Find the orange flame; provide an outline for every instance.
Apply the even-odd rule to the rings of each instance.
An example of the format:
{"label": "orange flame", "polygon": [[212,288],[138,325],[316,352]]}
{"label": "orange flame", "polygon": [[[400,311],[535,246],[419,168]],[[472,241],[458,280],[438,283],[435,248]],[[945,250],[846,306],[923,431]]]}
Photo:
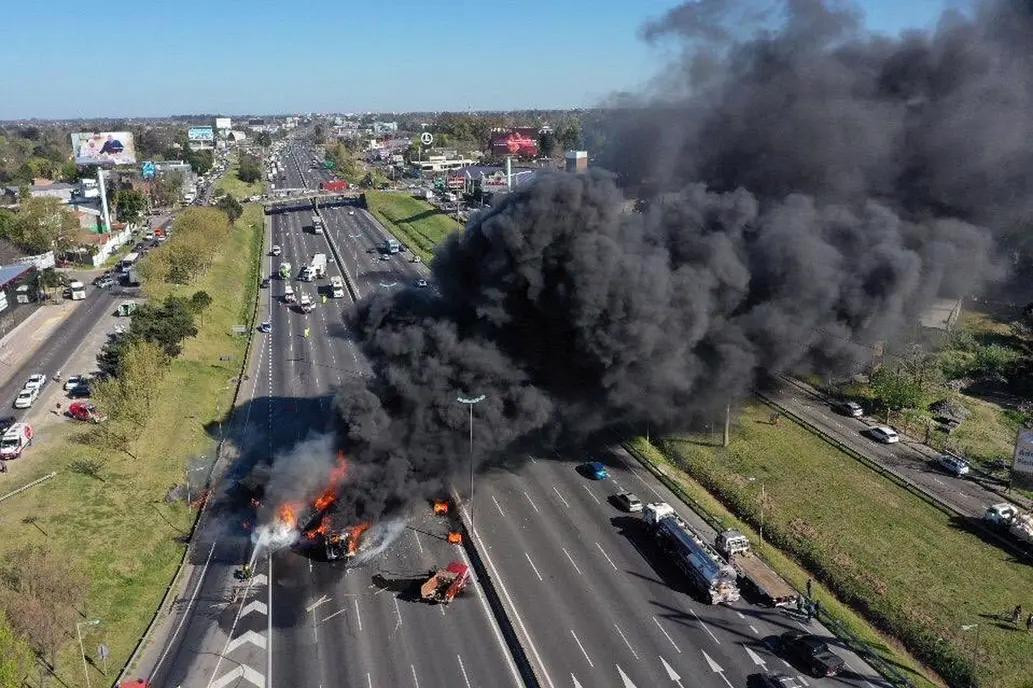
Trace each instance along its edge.
{"label": "orange flame", "polygon": [[354,556],[358,551],[361,544],[363,534],[370,528],[371,523],[365,522],[348,528],[347,551],[348,556]]}
{"label": "orange flame", "polygon": [[450,507],[448,500],[435,500],[433,503],[433,513],[436,515],[445,515],[449,513]]}
{"label": "orange flame", "polygon": [[310,540],[314,540],[321,536],[325,537],[330,531],[331,521],[329,515],[324,515],[321,519],[319,526],[306,532],[306,537]]}
{"label": "orange flame", "polygon": [[452,531],[448,533],[447,538],[448,543],[457,545],[461,545],[463,541],[463,537],[461,533],[457,531]]}
{"label": "orange flame", "polygon": [[292,528],[297,528],[297,508],[293,503],[287,502],[280,506],[278,513],[278,517],[281,523]]}
{"label": "orange flame", "polygon": [[332,469],[328,479],[328,483],[326,488],[314,502],[314,506],[318,511],[323,511],[330,507],[337,499],[339,486],[344,482],[347,477],[348,469],[348,464],[343,451],[339,451],[337,457],[336,466]]}

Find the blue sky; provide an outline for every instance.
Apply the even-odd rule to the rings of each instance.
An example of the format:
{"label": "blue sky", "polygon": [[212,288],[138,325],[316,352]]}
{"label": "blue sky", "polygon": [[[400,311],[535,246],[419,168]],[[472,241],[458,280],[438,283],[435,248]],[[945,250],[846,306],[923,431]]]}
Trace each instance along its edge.
{"label": "blue sky", "polygon": [[[147,116],[201,112],[235,114],[322,111],[497,109],[590,106],[615,90],[630,89],[647,80],[670,55],[670,47],[646,45],[638,36],[641,24],[679,3],[675,0],[381,0],[377,2],[346,0],[163,2],[120,1],[87,3],[52,0],[45,2],[14,2],[5,7],[0,32],[0,60],[5,73],[0,90],[0,119],[32,117]],[[892,33],[903,27],[930,25],[948,0],[862,0],[870,27]]]}

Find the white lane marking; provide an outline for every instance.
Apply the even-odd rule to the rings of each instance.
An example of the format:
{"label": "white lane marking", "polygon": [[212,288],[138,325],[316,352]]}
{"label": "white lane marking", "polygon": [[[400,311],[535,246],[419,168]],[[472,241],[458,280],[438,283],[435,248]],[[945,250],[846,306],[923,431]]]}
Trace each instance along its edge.
{"label": "white lane marking", "polygon": [[637,661],[639,656],[632,646],[619,626],[614,622],[614,626],[621,638],[624,642]]}
{"label": "white lane marking", "polygon": [[681,682],[681,678],[673,668],[666,660],[663,656],[659,656],[660,661],[670,680],[674,682],[679,688],[684,688]]}
{"label": "white lane marking", "polygon": [[729,688],[735,688],[724,673],[724,669],[708,655],[702,649],[701,651],[704,657],[711,670],[721,676]]}
{"label": "white lane marking", "polygon": [[627,675],[619,665],[615,665],[624,687],[625,688],[637,688],[630,678]]}
{"label": "white lane marking", "polygon": [[581,571],[572,557],[565,547],[562,549],[564,553],[572,565],[579,575],[583,575],[582,571]]}
{"label": "white lane marking", "polygon": [[460,655],[457,653],[457,659],[464,681],[467,688],[472,688],[466,671]]}
{"label": "white lane marking", "polygon": [[258,672],[244,664],[238,664],[238,666],[221,677],[212,684],[212,688],[223,688],[231,684],[238,686],[240,685],[239,680],[242,679],[251,683],[259,688],[264,688],[265,684],[265,678]]}
{"label": "white lane marking", "polygon": [[526,490],[523,493],[528,501],[537,513],[541,513],[539,509],[529,495]]}
{"label": "white lane marking", "polygon": [[706,623],[698,616],[694,610],[690,609],[690,612],[718,645],[720,642],[714,634],[710,630]]}
{"label": "white lane marking", "polygon": [[679,654],[683,652],[681,650],[667,632],[661,625],[655,616],[652,617],[654,622],[657,627],[664,635]]}
{"label": "white lane marking", "polygon": [[266,649],[266,638],[262,635],[251,630],[246,631],[246,632],[231,640],[226,647],[225,652],[230,653],[245,643],[249,643],[262,649]]}
{"label": "white lane marking", "polygon": [[401,615],[397,597],[393,598],[396,614],[397,622],[396,629],[402,626],[403,623]]}
{"label": "white lane marking", "polygon": [[495,497],[496,496],[492,495],[491,498],[495,505],[498,511],[503,518],[505,518],[505,515],[498,501]]}
{"label": "white lane marking", "polygon": [[526,558],[528,562],[534,571],[534,572],[540,581],[544,581],[540,573],[532,560],[526,551],[524,553]]}
{"label": "white lane marking", "polygon": [[246,605],[245,605],[241,613],[241,618],[252,612],[256,612],[262,615],[267,615],[267,605],[263,602],[257,600],[253,600]]}
{"label": "white lane marking", "polygon": [[600,500],[598,499],[586,485],[582,485],[583,489],[588,493],[597,504],[601,504]]}
{"label": "white lane marking", "polygon": [[571,677],[573,685],[573,688],[583,688],[582,684],[581,684],[573,673],[571,673]]}
{"label": "white lane marking", "polygon": [[321,623],[325,622],[341,614],[346,612],[346,608],[341,608],[341,609],[327,616],[320,620],[320,624]]}
{"label": "white lane marking", "polygon": [[367,684],[368,688],[372,688],[372,684],[371,675],[368,671],[367,674]]}
{"label": "white lane marking", "polygon": [[413,681],[415,688],[419,688],[419,684],[417,676],[414,665],[412,663],[410,666],[413,679]]}
{"label": "white lane marking", "polygon": [[200,588],[203,583],[207,569],[214,553],[215,542],[213,542],[208,556],[200,574],[198,582],[193,591],[181,618],[173,634],[169,639],[165,649],[159,659],[151,673],[151,677],[155,675],[166,657],[174,641],[182,627],[185,621],[190,615],[190,610],[194,603]]}
{"label": "white lane marking", "polygon": [[803,677],[798,675],[797,679],[799,680],[802,685],[806,687],[810,685],[809,684]]}
{"label": "white lane marking", "polygon": [[361,633],[362,630],[362,623],[361,616],[357,599],[353,599],[354,607],[355,609],[358,628]]}
{"label": "white lane marking", "polygon": [[[272,664],[273,660],[272,639],[273,638],[272,629],[273,621],[271,611],[267,616],[267,638],[266,665],[266,675],[270,683],[272,678]],[[268,581],[267,586],[267,603],[268,609],[272,610],[272,592],[273,588],[272,581],[272,556],[268,553],[267,558]]]}
{"label": "white lane marking", "polygon": [[585,649],[581,642],[578,638],[573,629],[570,629],[570,633],[574,639],[584,656],[590,667],[594,668],[594,664]]}
{"label": "white lane marking", "polygon": [[598,542],[595,542],[596,546],[606,559],[614,570],[616,571],[618,570],[614,563],[606,553]]}
{"label": "white lane marking", "polygon": [[746,618],[741,612],[737,611],[735,612],[740,619],[744,619]]}
{"label": "white lane marking", "polygon": [[324,594],[322,597],[315,601],[305,608],[305,612],[311,612],[323,604],[324,604],[330,600],[329,596]]}
{"label": "white lane marking", "polygon": [[567,508],[569,508],[569,504],[555,486],[554,485],[552,489],[553,489],[559,498]]}
{"label": "white lane marking", "polygon": [[749,628],[755,633],[753,634],[759,635],[759,632],[757,628],[751,624],[750,623]]}
{"label": "white lane marking", "polygon": [[[227,651],[226,649],[232,641],[235,633],[236,626],[239,621],[243,607],[243,603],[238,609],[227,635],[227,640],[223,650],[218,656],[218,659],[212,672],[211,677],[207,685],[211,688],[216,679],[214,678],[218,673],[221,663]],[[242,599],[247,599],[252,587],[260,576],[253,576],[249,578],[243,594]],[[261,678],[261,674],[254,673]]]}
{"label": "white lane marking", "polygon": [[410,530],[415,540],[419,550],[422,555],[424,551],[421,541],[418,536],[418,533],[414,530]]}

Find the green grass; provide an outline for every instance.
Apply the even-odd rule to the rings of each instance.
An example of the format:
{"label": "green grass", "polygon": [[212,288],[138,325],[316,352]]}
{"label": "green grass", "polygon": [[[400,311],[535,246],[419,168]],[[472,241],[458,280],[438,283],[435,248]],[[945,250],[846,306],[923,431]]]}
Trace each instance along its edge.
{"label": "green grass", "polygon": [[368,207],[373,214],[397,239],[405,244],[425,262],[429,262],[433,255],[434,247],[450,233],[460,228],[460,224],[427,202],[403,193],[368,191],[365,195]]}
{"label": "green grass", "polygon": [[254,195],[264,194],[266,187],[265,180],[261,179],[252,183],[244,182],[237,177],[239,154],[235,154],[230,168],[217,183],[214,196],[224,193],[232,196],[240,201]]}
{"label": "green grass", "polygon": [[[203,427],[225,416],[232,403],[233,384],[245,351],[245,339],[230,333],[256,291],[240,288],[259,259],[263,219],[260,206],[250,205],[210,270],[189,286],[145,285],[147,295],[157,299],[169,293],[188,295],[202,288],[214,298],[200,323],[198,336],[185,342],[183,354],[173,361],[161,387],[152,417],[131,448],[135,459],[123,453],[107,453],[76,442],[83,427],[64,423],[44,447],[30,449],[22,460],[28,470],[17,472],[17,486],[51,471],[59,472],[55,478],[3,503],[0,520],[4,527],[0,555],[27,543],[36,543],[63,551],[84,569],[91,583],[85,613],[103,621],[84,638],[88,651],[102,641],[110,647],[109,676],[120,669],[149,622],[182,557],[193,514],[182,502],[168,504],[163,500],[171,485],[183,482],[186,462],[199,455],[213,456],[215,442]],[[67,686],[82,684],[82,667],[74,641],[60,657],[57,673]],[[72,462],[85,458],[105,461],[100,480],[75,473]],[[105,679],[97,672],[92,677],[95,685],[104,685]],[[36,519],[34,524],[22,521],[29,516]]]}
{"label": "green grass", "polygon": [[840,600],[853,607],[887,633],[899,639],[916,656],[954,684],[965,684],[973,651],[973,636],[960,630],[963,624],[980,623],[980,642],[975,670],[981,685],[1020,686],[1033,674],[1033,639],[995,618],[1020,602],[1026,610],[1033,608],[1033,568],[972,534],[936,508],[880,476],[801,427],[787,421],[771,426],[768,407],[747,406],[738,420],[729,448],[710,446],[707,436],[665,440],[660,447],[672,463],[684,469],[739,517],[754,525],[761,523],[761,494],[764,498],[763,517],[766,537],[816,575]]}
{"label": "green grass", "polygon": [[736,516],[698,482],[671,463],[667,456],[644,438],[640,437],[630,443],[633,449],[655,466],[661,467],[682,493],[691,499],[695,507],[721,523],[723,529],[738,529],[750,538],[754,548],[777,573],[799,590],[805,590],[808,578],[812,580],[813,596],[855,635],[863,640],[890,664],[894,665],[920,688],[929,688],[940,683],[936,677],[911,656],[899,641],[880,632],[853,609],[836,599],[830,590],[814,579],[812,575],[782,551],[762,540],[757,529]]}

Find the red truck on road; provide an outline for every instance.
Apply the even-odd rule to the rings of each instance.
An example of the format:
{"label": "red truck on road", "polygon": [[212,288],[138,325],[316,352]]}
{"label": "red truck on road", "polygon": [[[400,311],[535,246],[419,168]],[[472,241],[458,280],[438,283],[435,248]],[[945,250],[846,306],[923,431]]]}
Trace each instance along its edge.
{"label": "red truck on road", "polygon": [[345,180],[330,180],[332,181],[320,182],[320,189],[324,191],[337,192],[345,191],[349,189],[349,183]]}

